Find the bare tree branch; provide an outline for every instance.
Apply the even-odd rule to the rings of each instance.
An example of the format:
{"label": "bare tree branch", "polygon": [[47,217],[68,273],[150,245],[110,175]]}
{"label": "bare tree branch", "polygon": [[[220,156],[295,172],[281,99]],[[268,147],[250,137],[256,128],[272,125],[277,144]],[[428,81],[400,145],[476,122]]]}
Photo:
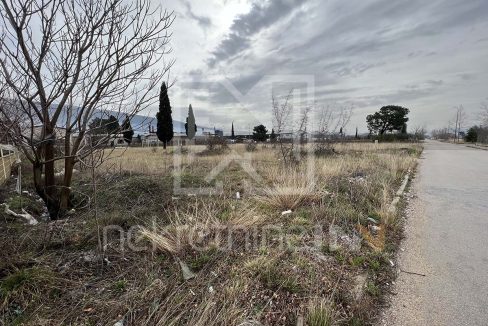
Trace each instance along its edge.
{"label": "bare tree branch", "polygon": [[[157,102],[157,85],[169,72],[174,61],[165,62],[164,58],[169,52],[170,28],[175,16],[159,7],[153,10],[149,0],[140,0],[129,2],[118,0],[24,0],[16,1],[0,0],[0,76],[7,91],[2,99],[10,104],[1,106],[2,117],[9,116],[4,122],[11,126],[11,138],[33,164],[35,185],[38,193],[45,201],[53,218],[67,208],[73,165],[103,147],[107,139],[101,139],[92,145],[89,123],[94,117],[103,113],[112,114],[118,118],[131,117]],[[54,179],[54,161],[64,160],[65,171],[63,180],[59,185]],[[57,151],[53,149],[61,141],[62,145]],[[11,115],[14,110],[17,116]]]}

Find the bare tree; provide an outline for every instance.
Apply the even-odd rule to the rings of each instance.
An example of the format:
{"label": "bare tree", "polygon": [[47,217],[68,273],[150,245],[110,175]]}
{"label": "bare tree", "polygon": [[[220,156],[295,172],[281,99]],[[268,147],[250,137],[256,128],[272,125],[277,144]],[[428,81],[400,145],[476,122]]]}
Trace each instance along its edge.
{"label": "bare tree", "polygon": [[454,136],[455,138],[455,142],[459,142],[460,134],[461,129],[465,126],[467,116],[463,106],[461,105],[457,107],[456,107]]}
{"label": "bare tree", "polygon": [[483,143],[488,143],[488,106],[485,102],[481,104],[481,109],[479,114],[479,118],[480,124],[478,130],[477,129],[478,142]]}
{"label": "bare tree", "polygon": [[332,143],[338,136],[341,137],[345,134],[347,125],[349,124],[352,114],[352,107],[347,107],[333,108],[330,106],[323,106],[318,108],[318,126],[316,133],[315,152],[318,154],[325,154],[333,152]]}
{"label": "bare tree", "polygon": [[480,121],[482,126],[486,128],[488,128],[488,104],[484,103],[481,104],[480,117]]}
{"label": "bare tree", "polygon": [[[159,8],[151,8],[149,0],[126,1],[116,0],[20,0],[16,1],[0,0],[0,75],[7,88],[7,94],[2,98],[10,104],[1,106],[3,121],[8,124],[14,123],[19,128],[13,128],[11,137],[32,164],[36,191],[44,201],[53,219],[59,218],[70,206],[69,199],[74,165],[100,147],[85,144],[90,132],[88,127],[90,120],[101,110],[120,112],[130,117],[153,104],[157,99],[157,86],[173,64],[162,59],[169,52],[168,43],[171,35],[169,30],[175,15]],[[64,164],[64,175],[62,180],[55,180],[55,164],[58,160]],[[18,114],[11,115],[13,107]]]}
{"label": "bare tree", "polygon": [[299,152],[304,143],[307,136],[308,117],[311,109],[307,107],[302,110],[298,119],[293,119],[293,106],[291,102],[293,92],[293,88],[284,98],[282,102],[280,102],[273,93],[272,98],[273,128],[277,131],[278,137],[278,142],[280,149],[280,155],[285,164],[298,163],[300,154]]}
{"label": "bare tree", "polygon": [[427,133],[425,126],[416,126],[413,128],[413,132],[414,140],[417,141],[424,140]]}
{"label": "bare tree", "polygon": [[454,138],[454,134],[451,132],[451,128],[449,127],[445,127],[447,128],[436,129],[432,130],[431,134],[433,139],[444,140],[448,140]]}

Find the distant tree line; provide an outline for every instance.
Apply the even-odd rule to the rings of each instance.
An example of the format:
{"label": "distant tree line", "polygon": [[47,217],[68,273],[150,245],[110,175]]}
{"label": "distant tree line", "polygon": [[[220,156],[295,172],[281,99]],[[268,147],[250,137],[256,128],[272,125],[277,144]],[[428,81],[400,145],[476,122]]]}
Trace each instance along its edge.
{"label": "distant tree line", "polygon": [[468,117],[462,105],[455,107],[455,114],[452,119],[448,122],[446,127],[436,129],[432,130],[432,138],[434,139],[458,142],[464,138],[465,142],[478,143],[488,143],[488,104],[482,104],[480,112],[476,115],[477,124],[472,126],[465,132],[468,122],[467,124]]}

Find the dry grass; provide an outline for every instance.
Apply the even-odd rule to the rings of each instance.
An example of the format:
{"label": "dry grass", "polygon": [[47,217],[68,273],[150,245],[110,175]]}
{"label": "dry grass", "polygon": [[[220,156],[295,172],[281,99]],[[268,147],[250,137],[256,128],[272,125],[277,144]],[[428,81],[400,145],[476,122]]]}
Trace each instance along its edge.
{"label": "dry grass", "polygon": [[313,177],[308,175],[305,168],[285,168],[284,167],[270,167],[266,176],[271,182],[271,186],[267,186],[263,187],[261,195],[256,196],[257,199],[273,208],[281,210],[293,210],[301,206],[318,201],[325,195],[325,192],[317,186]]}
{"label": "dry grass", "polygon": [[[1,267],[2,288],[12,289],[2,299],[3,324],[13,323],[17,309],[24,324],[113,324],[122,318],[127,325],[243,325],[254,321],[266,325],[296,325],[298,316],[303,316],[307,325],[330,325],[339,321],[344,324],[371,324],[371,316],[381,300],[381,296],[366,293],[361,308],[351,299],[352,275],[367,273],[376,282],[387,279],[388,258],[388,251],[375,252],[365,245],[357,252],[327,250],[328,231],[331,224],[339,225],[348,236],[359,231],[365,233],[364,240],[372,243],[393,241],[396,216],[388,212],[388,207],[405,173],[415,167],[419,146],[412,144],[394,144],[352,143],[335,145],[336,155],[313,157],[314,165],[311,175],[305,160],[297,166],[284,166],[275,148],[258,145],[255,151],[247,152],[244,144],[232,145],[225,155],[203,155],[206,146],[189,147],[184,154],[170,149],[133,148],[113,151],[111,159],[99,168],[98,218],[94,219],[93,209],[80,210],[75,217],[59,225],[42,225],[26,230],[20,227],[7,228],[1,250],[10,254]],[[98,261],[84,261],[87,252],[98,252],[98,227],[114,223],[127,233],[131,225],[140,224],[139,235],[156,249],[141,252],[121,251],[116,238],[110,238]],[[184,186],[196,188],[211,186],[220,181],[224,187],[214,196],[194,196],[172,193],[175,172],[181,177]],[[10,285],[17,272],[41,267],[51,272],[41,278],[39,272],[14,290]],[[215,233],[237,229],[232,249],[221,251]],[[251,232],[268,227],[281,226],[289,247],[279,246],[281,234],[271,228],[265,237]],[[90,193],[89,178],[80,172],[76,191]],[[212,180],[206,177],[230,156],[238,159],[227,166]],[[178,261],[184,261],[197,276],[185,282]],[[383,228],[377,235],[369,233],[367,217],[376,219]],[[33,266],[21,267],[18,262],[22,256],[34,257]],[[317,248],[315,230],[317,226],[325,233]],[[56,288],[55,297],[41,298],[40,292],[39,288],[47,293]],[[41,253],[30,252],[43,241],[48,243]],[[255,181],[245,170],[253,169],[261,178]],[[251,234],[251,247],[245,245],[245,234]],[[283,210],[292,210],[292,214],[280,215]],[[46,242],[46,229],[51,233]]]}
{"label": "dry grass", "polygon": [[[182,252],[193,246],[200,246],[204,240],[216,231],[221,232],[234,229],[245,230],[256,226],[263,225],[268,219],[267,215],[263,214],[253,203],[240,203],[236,202],[230,205],[226,205],[218,201],[196,199],[184,207],[174,208],[167,212],[169,223],[154,225],[151,228],[143,227],[139,233],[141,237],[147,240],[159,250],[172,254],[177,254]],[[216,245],[213,243],[206,243],[207,248]]]}
{"label": "dry grass", "polygon": [[307,326],[332,326],[334,321],[333,317],[334,311],[332,307],[331,303],[322,298],[317,298],[310,301],[308,308],[307,319]]}

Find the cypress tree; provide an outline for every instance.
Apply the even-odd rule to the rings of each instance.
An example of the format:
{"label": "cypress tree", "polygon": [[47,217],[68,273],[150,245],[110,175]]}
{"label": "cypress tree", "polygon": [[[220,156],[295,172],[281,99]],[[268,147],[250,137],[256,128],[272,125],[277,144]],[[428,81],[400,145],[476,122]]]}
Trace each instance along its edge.
{"label": "cypress tree", "polygon": [[407,134],[407,125],[408,124],[404,123],[401,130],[401,134]]}
{"label": "cypress tree", "polygon": [[355,138],[358,139],[359,138],[358,135],[358,129],[356,126],[356,131]]}
{"label": "cypress tree", "polygon": [[129,117],[127,116],[122,125],[122,132],[125,143],[126,141],[129,145],[131,144],[134,133],[134,132],[131,125]]}
{"label": "cypress tree", "polygon": [[273,128],[270,135],[270,139],[273,144],[276,140],[277,136]]}
{"label": "cypress tree", "polygon": [[102,120],[104,123],[106,130],[107,134],[114,134],[118,132],[119,132],[120,128],[119,122],[117,118],[114,116],[112,115],[111,114],[107,120]]}
{"label": "cypress tree", "polygon": [[161,86],[160,96],[159,111],[156,116],[157,120],[157,135],[159,140],[163,142],[163,148],[166,149],[167,143],[172,139],[174,134],[173,129],[172,112],[170,103],[165,82],[163,82]]}
{"label": "cypress tree", "polygon": [[193,139],[197,130],[197,127],[195,123],[195,118],[193,112],[193,110],[191,105],[190,103],[189,108],[188,117],[186,118],[185,129],[187,137],[191,140],[192,139]]}
{"label": "cypress tree", "polygon": [[232,121],[231,135],[231,139],[235,139],[234,126]]}

